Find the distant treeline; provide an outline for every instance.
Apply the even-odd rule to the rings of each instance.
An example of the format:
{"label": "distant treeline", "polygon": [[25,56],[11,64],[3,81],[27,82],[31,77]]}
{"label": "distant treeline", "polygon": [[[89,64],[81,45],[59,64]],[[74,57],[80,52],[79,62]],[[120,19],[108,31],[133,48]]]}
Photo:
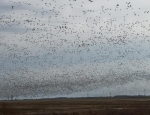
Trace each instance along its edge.
{"label": "distant treeline", "polygon": [[114,98],[149,98],[150,96],[148,95],[118,95],[114,96]]}

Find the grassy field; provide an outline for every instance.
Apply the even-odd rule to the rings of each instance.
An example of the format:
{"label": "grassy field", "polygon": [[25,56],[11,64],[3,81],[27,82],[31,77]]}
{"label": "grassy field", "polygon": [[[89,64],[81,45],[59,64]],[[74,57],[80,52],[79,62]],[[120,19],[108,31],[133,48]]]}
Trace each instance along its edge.
{"label": "grassy field", "polygon": [[124,99],[114,98],[82,98],[78,99],[61,99],[41,100],[33,100],[13,101],[0,101],[0,115],[46,115],[150,115],[150,99],[148,98],[128,98]]}

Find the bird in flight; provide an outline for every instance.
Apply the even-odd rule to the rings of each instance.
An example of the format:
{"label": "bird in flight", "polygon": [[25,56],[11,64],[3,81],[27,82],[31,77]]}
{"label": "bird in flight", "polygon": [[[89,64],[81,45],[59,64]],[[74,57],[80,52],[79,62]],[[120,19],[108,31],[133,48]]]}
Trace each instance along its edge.
{"label": "bird in flight", "polygon": [[90,0],[88,0],[91,2],[94,2]]}
{"label": "bird in flight", "polygon": [[12,10],[14,7],[15,6],[12,6]]}

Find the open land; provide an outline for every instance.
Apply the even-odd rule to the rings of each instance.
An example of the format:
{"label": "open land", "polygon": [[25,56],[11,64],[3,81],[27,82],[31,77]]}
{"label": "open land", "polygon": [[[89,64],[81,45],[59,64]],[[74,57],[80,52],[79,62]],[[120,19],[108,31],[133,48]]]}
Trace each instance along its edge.
{"label": "open land", "polygon": [[22,100],[4,101],[0,101],[0,115],[150,115],[150,98],[69,98],[64,98],[60,99],[51,99],[31,100]]}

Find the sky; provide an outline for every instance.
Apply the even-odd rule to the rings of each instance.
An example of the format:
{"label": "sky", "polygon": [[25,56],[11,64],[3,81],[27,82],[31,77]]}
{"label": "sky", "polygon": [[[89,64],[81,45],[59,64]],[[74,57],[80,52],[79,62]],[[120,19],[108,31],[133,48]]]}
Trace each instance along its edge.
{"label": "sky", "polygon": [[150,17],[150,9],[149,7],[150,1],[144,0],[127,0],[123,1],[117,0],[95,0],[91,1],[87,0],[48,0],[50,1],[44,0],[1,0],[0,9],[0,95],[0,99],[9,99],[11,94],[16,99],[25,99],[30,98],[34,99],[41,98],[47,98],[67,96],[72,97],[99,96],[131,95],[150,95],[149,85],[150,75],[150,32],[150,25],[149,21]]}

